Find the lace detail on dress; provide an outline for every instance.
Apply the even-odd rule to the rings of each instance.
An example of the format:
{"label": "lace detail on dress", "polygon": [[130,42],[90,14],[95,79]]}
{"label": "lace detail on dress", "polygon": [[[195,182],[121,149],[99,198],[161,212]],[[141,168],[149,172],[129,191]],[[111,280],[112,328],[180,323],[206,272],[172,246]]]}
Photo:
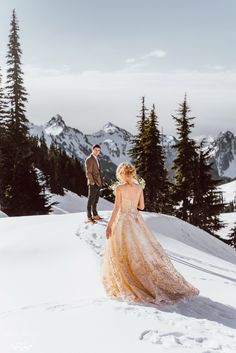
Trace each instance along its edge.
{"label": "lace detail on dress", "polygon": [[199,290],[186,281],[184,277],[176,270],[167,254],[150,230],[137,209],[139,195],[137,195],[137,199],[133,200],[128,198],[122,194],[121,207],[112,226],[112,236],[106,242],[101,266],[102,274],[102,281],[108,295],[114,297],[118,297],[124,300],[134,302],[151,302],[157,304],[171,304],[181,300],[184,301],[191,297],[199,294]]}

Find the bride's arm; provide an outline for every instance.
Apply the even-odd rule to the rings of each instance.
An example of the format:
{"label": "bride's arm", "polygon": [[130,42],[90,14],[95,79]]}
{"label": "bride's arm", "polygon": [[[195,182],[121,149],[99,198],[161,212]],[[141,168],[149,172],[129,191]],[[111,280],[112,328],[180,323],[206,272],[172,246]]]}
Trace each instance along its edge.
{"label": "bride's arm", "polygon": [[106,233],[108,239],[111,234],[111,228],[113,223],[120,208],[121,204],[121,195],[120,186],[118,185],[115,190],[115,201],[114,206],[111,217],[109,221],[107,226]]}
{"label": "bride's arm", "polygon": [[140,196],[137,208],[143,210],[145,208],[144,199],[144,194],[142,189]]}

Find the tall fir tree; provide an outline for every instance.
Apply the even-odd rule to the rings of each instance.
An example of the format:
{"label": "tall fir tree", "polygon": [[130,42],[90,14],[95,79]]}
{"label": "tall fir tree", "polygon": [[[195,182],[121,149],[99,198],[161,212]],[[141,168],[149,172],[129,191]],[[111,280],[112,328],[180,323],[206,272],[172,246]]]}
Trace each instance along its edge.
{"label": "tall fir tree", "polygon": [[53,193],[58,194],[64,196],[63,179],[61,164],[61,151],[56,141],[54,140],[51,144],[49,150],[49,165],[50,185],[50,191]]}
{"label": "tall fir tree", "polygon": [[147,121],[147,117],[146,114],[148,110],[145,105],[145,97],[143,96],[141,101],[142,103],[140,113],[141,114],[136,117],[138,117],[137,128],[137,133],[131,141],[132,146],[130,150],[129,149],[128,154],[131,158],[134,165],[139,176],[144,178],[146,166],[145,154],[144,150],[145,138],[145,130]]}
{"label": "tall fir tree", "polygon": [[179,103],[178,116],[171,115],[176,122],[177,128],[177,133],[179,137],[178,141],[175,145],[171,146],[176,149],[177,155],[173,162],[173,168],[175,172],[175,181],[173,193],[173,198],[177,205],[176,211],[175,212],[178,217],[186,221],[190,221],[190,206],[193,195],[194,169],[194,163],[196,160],[196,154],[194,142],[190,137],[191,129],[194,125],[191,121],[195,117],[189,117],[188,114],[191,111],[187,104],[187,97],[185,93],[184,102],[180,104]]}
{"label": "tall fir tree", "polygon": [[4,190],[3,188],[4,182],[4,144],[6,148],[6,146],[7,142],[5,136],[6,129],[5,124],[5,106],[4,93],[2,85],[2,80],[1,67],[0,69],[0,210],[1,208],[1,196]]}
{"label": "tall fir tree", "polygon": [[224,205],[222,199],[222,194],[217,188],[220,182],[220,180],[213,179],[212,174],[212,167],[213,163],[209,163],[211,151],[211,149],[205,147],[205,140],[203,139],[200,144],[196,149],[197,152],[195,161],[193,165],[194,173],[194,178],[193,197],[192,202],[190,208],[190,223],[191,223],[205,230],[214,235],[216,231],[223,227],[223,222],[219,219],[220,214],[224,209]]}
{"label": "tall fir tree", "polygon": [[6,87],[9,110],[7,122],[7,127],[6,131],[9,149],[5,153],[4,169],[7,170],[7,177],[3,187],[5,191],[2,195],[1,204],[2,208],[7,214],[12,216],[19,215],[44,214],[50,212],[50,206],[47,198],[38,180],[36,171],[33,166],[33,153],[31,149],[31,145],[29,135],[28,120],[25,114],[25,103],[27,100],[27,94],[23,80],[23,73],[21,67],[21,57],[22,53],[19,38],[19,28],[16,16],[15,10],[13,10],[11,21],[7,57],[7,76]]}
{"label": "tall fir tree", "polygon": [[7,103],[6,98],[4,91],[2,78],[1,67],[0,70],[0,133],[4,133],[6,128],[7,119],[8,115]]}
{"label": "tall fir tree", "polygon": [[144,134],[145,134],[144,143],[145,166],[144,177],[146,183],[144,192],[145,194],[145,206],[148,211],[152,211],[166,213],[172,213],[172,205],[170,197],[170,184],[167,177],[167,171],[165,167],[165,163],[163,149],[161,143],[161,139],[160,132],[158,126],[157,116],[155,112],[155,106],[153,105],[146,123]]}

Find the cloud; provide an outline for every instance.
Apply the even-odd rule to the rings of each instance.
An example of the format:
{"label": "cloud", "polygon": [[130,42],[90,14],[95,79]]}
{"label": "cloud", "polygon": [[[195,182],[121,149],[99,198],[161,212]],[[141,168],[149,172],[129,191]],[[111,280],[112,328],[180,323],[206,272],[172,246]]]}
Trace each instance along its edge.
{"label": "cloud", "polygon": [[147,54],[142,57],[143,59],[155,57],[153,58],[160,58],[165,57],[167,53],[163,50],[159,49],[161,50],[155,50]]}
{"label": "cloud", "polygon": [[218,64],[207,64],[202,67],[206,70],[223,71],[227,71],[226,67],[222,65]]}
{"label": "cloud", "polygon": [[[176,114],[178,103],[182,102],[185,91],[192,111],[192,115],[196,117],[194,134],[214,134],[226,128],[235,133],[235,127],[236,103],[235,99],[236,89],[236,71],[224,70],[192,71],[176,70],[163,72],[157,71],[141,71],[124,70],[105,72],[92,70],[79,73],[72,72],[65,67],[61,70],[47,69],[28,66],[24,67],[26,88],[30,95],[27,107],[29,120],[39,123],[46,121],[54,114],[59,113],[65,118],[67,124],[88,133],[98,130],[109,120],[122,127],[132,132],[136,132],[136,116],[139,109],[141,95],[145,95],[148,109],[155,103],[160,121],[165,133],[175,134],[175,126],[170,114]],[[93,121],[91,132],[91,122]]]}
{"label": "cloud", "polygon": [[153,59],[157,59],[165,57],[167,55],[166,51],[165,51],[161,49],[157,49],[157,50],[152,51],[138,58],[128,58],[126,61],[127,64],[129,64],[129,69],[135,70],[140,69],[144,69],[144,68],[149,66],[150,62],[150,59],[155,58]]}
{"label": "cloud", "polygon": [[133,58],[128,58],[126,61],[126,63],[130,64],[135,62],[135,59]]}

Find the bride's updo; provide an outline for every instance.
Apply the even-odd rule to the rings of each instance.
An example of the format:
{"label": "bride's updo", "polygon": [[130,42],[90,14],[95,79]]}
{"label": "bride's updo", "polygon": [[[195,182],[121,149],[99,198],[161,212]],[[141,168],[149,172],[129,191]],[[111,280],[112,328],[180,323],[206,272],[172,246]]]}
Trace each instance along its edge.
{"label": "bride's updo", "polygon": [[123,183],[126,182],[131,185],[130,181],[126,180],[125,177],[131,177],[131,180],[136,183],[137,183],[137,179],[136,170],[134,166],[130,163],[126,162],[123,162],[119,164],[116,170],[116,176],[119,181],[119,182]]}

